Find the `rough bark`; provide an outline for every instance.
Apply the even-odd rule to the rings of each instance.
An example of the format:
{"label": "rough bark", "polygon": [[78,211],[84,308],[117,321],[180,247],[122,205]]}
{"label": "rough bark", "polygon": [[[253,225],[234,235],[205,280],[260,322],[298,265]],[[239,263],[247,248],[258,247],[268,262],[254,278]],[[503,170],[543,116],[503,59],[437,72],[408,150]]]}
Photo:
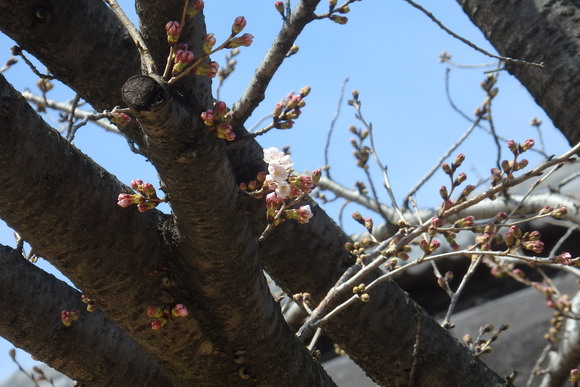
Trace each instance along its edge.
{"label": "rough bark", "polygon": [[[81,293],[25,260],[19,252],[8,247],[0,246],[0,293],[3,297],[2,306],[0,310],[0,334],[7,339],[18,344],[20,348],[34,354],[52,367],[70,376],[80,383],[90,385],[146,385],[167,386],[171,383],[161,372],[157,363],[99,310],[90,313],[83,310],[85,305],[81,301]],[[60,322],[59,311],[66,310],[78,309],[82,311],[81,318],[70,327],[66,327]],[[25,286],[13,286],[20,282]],[[64,352],[71,356],[61,356]]]}
{"label": "rough bark", "polygon": [[552,120],[554,124],[566,137],[572,146],[580,141],[580,110],[576,108],[580,102],[580,92],[578,72],[580,65],[580,3],[572,0],[533,0],[527,1],[513,0],[509,1],[497,0],[457,0],[475,25],[479,27],[485,36],[501,55],[531,62],[543,63],[545,68],[521,64],[506,64],[507,70],[518,78]]}
{"label": "rough bark", "polygon": [[[385,385],[404,384],[413,381],[417,384],[447,385],[446,376],[438,377],[435,372],[431,377],[428,373],[437,369],[445,371],[452,367],[458,380],[473,384],[488,383],[493,386],[501,383],[501,379],[472,357],[421,311],[395,286],[387,284],[372,297],[376,301],[368,305],[357,305],[346,313],[341,314],[328,328],[338,341],[367,371],[376,380]],[[318,300],[353,260],[342,247],[347,238],[326,215],[323,211],[317,208],[313,222],[307,226],[289,222],[276,229],[262,247],[262,258],[265,266],[289,292],[310,291]],[[125,60],[125,56],[135,56],[135,50],[121,50],[124,37],[102,30],[99,34],[117,56],[108,58],[106,70],[112,74],[105,83],[92,77],[89,64],[73,77],[66,78],[74,89],[82,90],[82,96],[97,106],[111,106],[118,103],[117,95],[106,96],[103,91],[98,93],[91,91],[106,88],[117,90],[128,77],[138,71],[138,60]],[[29,9],[0,3],[0,27],[51,67],[57,67],[58,45],[52,47],[52,37],[69,25],[63,17],[52,17],[50,28],[42,27],[40,32],[13,28],[13,24],[30,17]],[[203,214],[194,214],[187,208],[187,195],[177,183],[181,177],[172,165],[163,165],[173,160],[160,157],[157,163],[176,207],[184,206],[182,214],[176,212],[179,231],[183,231],[189,238],[191,231],[201,231],[202,235],[210,235],[213,229],[199,230],[196,224],[201,224]],[[131,335],[156,357],[165,368],[172,370],[180,369],[188,359],[190,365],[197,364],[190,359],[178,358],[184,354],[147,336],[146,321],[137,329],[129,330]],[[148,240],[161,246],[167,243],[151,236],[159,234],[149,225],[143,229],[135,228],[142,220],[133,219],[133,215],[119,214],[120,209],[112,209],[109,201],[106,206],[96,208],[111,217],[110,224],[111,230],[141,230],[132,238]],[[185,278],[199,281],[183,292],[177,290],[179,294],[189,293],[199,285],[207,300],[217,296],[211,294],[210,284],[204,284],[202,277],[188,271],[197,251],[191,240],[182,245],[193,248],[187,251],[171,251],[185,256],[183,270],[179,270],[182,261],[172,265],[174,272],[185,273]],[[262,165],[260,147],[252,141],[244,145],[241,152],[234,153],[245,157],[235,159],[235,166],[246,164],[247,168],[236,168],[236,176],[253,176]],[[194,378],[232,366],[233,353],[217,352],[213,357],[174,381],[178,384],[190,376]],[[263,206],[256,202],[247,204],[253,229],[260,232],[264,226]],[[43,253],[52,258],[53,254],[47,247],[53,241],[45,238],[42,227],[29,230],[25,237],[44,247]],[[66,9],[67,15],[82,25],[84,21],[88,22],[93,11],[93,2],[87,2],[82,9],[72,9],[79,14],[70,15],[70,10]],[[212,317],[197,316],[201,326],[172,326],[171,331],[178,334],[190,329],[194,331],[209,327]],[[173,337],[173,341],[201,348],[207,348],[204,334],[198,332],[200,337],[193,338]],[[128,254],[134,246],[114,246],[116,255]],[[199,186],[192,185],[196,177],[185,177],[185,187],[200,191]],[[117,310],[115,322],[128,318],[121,315],[124,311],[111,303],[110,310]],[[413,344],[426,345],[424,354],[412,352]],[[124,225],[129,228],[116,228],[118,218],[132,218]],[[221,169],[225,163],[221,149],[214,144],[211,149],[217,149]],[[97,244],[109,234],[93,234],[92,244]],[[81,275],[82,284],[91,289],[94,281]],[[102,267],[90,267],[89,274],[100,276]],[[142,253],[138,258],[148,257],[152,260],[161,254]],[[195,152],[190,152],[185,163],[195,163]],[[93,37],[80,30],[75,32],[88,41]],[[257,278],[255,283],[259,295],[264,282]],[[76,253],[81,254],[86,245],[73,245]],[[213,312],[213,318],[226,315],[227,310]],[[142,295],[134,294],[129,300],[144,300]],[[21,218],[22,224],[14,227],[20,231],[28,220]],[[215,370],[199,370],[209,365],[215,365]],[[129,272],[125,266],[119,273],[126,276]],[[248,267],[256,269],[256,262],[252,259]],[[70,181],[78,183],[84,181],[77,176]],[[127,290],[111,288],[98,294],[105,296],[105,291]],[[37,49],[40,42],[50,49]],[[86,184],[89,191],[99,184]],[[115,188],[104,190],[110,194],[119,185],[115,182]],[[205,259],[211,259],[206,250],[202,251]],[[222,349],[232,347],[231,342],[222,345]],[[124,306],[143,311],[143,304],[138,307]],[[213,339],[218,332],[206,332]],[[195,309],[202,310],[203,306],[196,302]],[[92,230],[93,225],[84,225],[86,230]],[[38,28],[37,24],[31,23],[30,29]],[[100,256],[96,254],[86,259],[94,259]],[[98,218],[96,224],[107,222]],[[72,268],[64,274],[74,274]],[[77,57],[71,56],[68,60],[75,61]],[[176,281],[183,281],[179,273]],[[51,153],[54,158],[60,151]],[[113,256],[114,261],[123,257]],[[19,195],[16,189],[11,195]],[[117,263],[111,266],[111,270],[115,269]],[[65,12],[56,6],[56,11]],[[4,9],[11,10],[3,15]],[[16,14],[17,9],[24,14]],[[166,153],[167,157],[177,157]],[[152,265],[144,265],[150,270]],[[106,256],[107,251],[99,252]],[[232,268],[226,268],[230,274]],[[151,289],[144,286],[146,292]],[[32,35],[33,42],[28,41]],[[294,355],[300,352],[288,353]]]}

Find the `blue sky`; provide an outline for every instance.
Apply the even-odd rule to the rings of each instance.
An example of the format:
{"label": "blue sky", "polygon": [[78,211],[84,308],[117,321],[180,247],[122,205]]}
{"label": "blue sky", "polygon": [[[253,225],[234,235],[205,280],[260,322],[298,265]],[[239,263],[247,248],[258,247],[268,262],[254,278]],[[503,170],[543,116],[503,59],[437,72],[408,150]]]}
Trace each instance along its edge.
{"label": "blue sky", "polygon": [[[338,25],[328,20],[316,21],[308,25],[298,41],[300,52],[288,59],[272,82],[264,101],[247,123],[249,127],[260,118],[270,113],[276,102],[291,92],[309,84],[312,88],[302,115],[292,130],[272,131],[258,139],[263,147],[290,145],[295,168],[299,170],[311,170],[324,165],[323,149],[331,120],[335,113],[342,83],[348,77],[345,100],[349,98],[351,89],[359,90],[364,117],[373,124],[378,155],[387,166],[395,194],[398,200],[429,170],[440,156],[469,127],[469,123],[452,110],[446,98],[444,79],[447,65],[438,62],[437,57],[445,49],[455,62],[474,65],[493,61],[447,34],[404,1],[365,0],[351,5],[348,25]],[[241,49],[236,70],[222,87],[220,98],[231,106],[249,83],[254,71],[281,25],[281,19],[273,7],[273,1],[255,0],[251,2],[227,0],[206,2],[207,32],[214,32],[219,42],[228,36],[234,17],[244,15],[248,22],[245,31],[254,35],[254,45]],[[543,135],[548,153],[558,153],[566,149],[567,143],[523,87],[509,74],[501,73],[498,81],[499,93],[493,104],[495,126],[502,136],[520,141],[538,136],[529,123],[532,116],[543,120]],[[157,184],[156,174],[151,165],[129,151],[124,139],[93,126],[79,129],[74,144],[124,182],[137,178]],[[356,180],[364,180],[364,176],[355,166],[347,128],[351,125],[361,126],[354,118],[354,109],[342,103],[342,112],[335,126],[330,155],[333,178],[351,188]],[[461,151],[467,156],[462,168],[468,175],[468,183],[475,183],[479,176],[487,176],[495,160],[495,144],[489,135],[479,129],[453,155]],[[486,97],[478,84],[484,79],[483,69],[451,69],[450,86],[455,103],[469,115]],[[491,52],[495,52],[454,1],[448,0],[422,3],[449,28]],[[34,75],[21,62],[3,74],[17,89],[36,91]],[[438,187],[448,182],[439,172],[416,197],[420,208],[439,204]],[[2,340],[0,344],[0,382],[16,369],[6,354],[12,345]],[[0,35],[0,63],[9,59],[12,41]],[[68,100],[73,94],[58,84],[49,98]],[[12,232],[0,224],[0,243],[14,246]],[[360,227],[347,219],[344,226],[348,232],[360,232]],[[336,216],[340,203],[332,203],[325,208],[332,216]],[[218,53],[212,59],[222,64],[226,53]],[[370,168],[379,183],[380,175],[374,165]],[[128,1],[120,1],[130,14],[132,7]],[[29,359],[27,355],[19,352],[19,360]],[[388,203],[385,192],[380,192],[381,198]],[[357,207],[349,206],[346,213],[351,213]],[[166,21],[161,20],[158,25],[162,29]],[[534,158],[529,156],[530,164],[534,166]],[[320,11],[327,7],[324,0]]]}

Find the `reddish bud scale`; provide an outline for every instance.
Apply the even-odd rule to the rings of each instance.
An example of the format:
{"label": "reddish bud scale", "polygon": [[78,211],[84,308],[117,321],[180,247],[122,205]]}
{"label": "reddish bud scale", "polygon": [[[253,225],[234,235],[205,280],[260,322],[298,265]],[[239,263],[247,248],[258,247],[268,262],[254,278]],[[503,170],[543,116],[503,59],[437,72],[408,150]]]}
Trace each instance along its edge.
{"label": "reddish bud scale", "polygon": [[284,5],[282,1],[276,1],[275,0],[274,5],[277,11],[283,15],[284,13]]}

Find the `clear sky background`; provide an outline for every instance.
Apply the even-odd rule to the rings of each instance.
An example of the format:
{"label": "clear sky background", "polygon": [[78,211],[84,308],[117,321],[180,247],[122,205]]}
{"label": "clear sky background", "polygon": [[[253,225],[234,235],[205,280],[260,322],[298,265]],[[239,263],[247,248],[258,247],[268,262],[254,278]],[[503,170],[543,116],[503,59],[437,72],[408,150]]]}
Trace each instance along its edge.
{"label": "clear sky background", "polygon": [[[332,177],[349,188],[365,176],[356,168],[349,139],[353,136],[347,130],[349,125],[362,126],[354,119],[354,110],[345,104],[353,88],[359,90],[364,117],[373,124],[377,149],[383,163],[387,165],[394,191],[399,201],[471,124],[451,109],[446,97],[444,78],[449,65],[438,63],[438,55],[444,50],[450,53],[453,61],[470,66],[493,61],[450,36],[404,1],[365,0],[351,5],[348,25],[339,25],[327,20],[316,21],[307,26],[298,41],[300,52],[288,59],[272,82],[264,101],[247,123],[248,128],[273,110],[274,104],[289,93],[309,84],[312,88],[301,116],[292,130],[272,131],[258,139],[263,147],[290,145],[296,170],[311,170],[325,165],[323,150],[331,121],[336,111],[341,85],[349,77],[341,114],[335,125],[330,151]],[[207,32],[214,32],[219,42],[226,38],[235,17],[243,14],[248,22],[245,31],[254,35],[254,45],[241,49],[236,70],[222,87],[220,98],[231,106],[244,90],[282,23],[271,1],[206,0]],[[505,72],[501,72],[497,86],[500,91],[493,103],[494,121],[499,135],[521,142],[528,138],[538,139],[537,131],[528,124],[533,117],[543,120],[542,131],[547,153],[561,153],[568,144],[517,80]],[[157,184],[156,172],[143,158],[130,152],[124,138],[91,125],[79,129],[74,144],[126,184],[136,177]],[[461,151],[467,156],[463,169],[468,175],[468,184],[475,184],[479,178],[488,176],[496,157],[496,146],[491,136],[479,129],[451,156]],[[470,115],[486,96],[478,85],[485,77],[484,70],[451,68],[449,83],[453,99],[457,106]],[[421,2],[449,28],[487,50],[495,52],[480,32],[469,20],[455,1]],[[36,78],[21,60],[3,75],[18,89],[39,92],[35,85]],[[449,181],[440,172],[416,195],[420,208],[439,205],[438,188]],[[2,339],[0,343],[0,382],[17,369],[6,354],[12,345]],[[58,83],[48,98],[69,100],[74,94]],[[0,62],[4,63],[10,56],[11,40],[0,35]],[[0,223],[0,243],[15,246],[12,232]],[[325,207],[332,217],[337,215],[341,202],[334,202]],[[363,231],[352,221],[345,219],[345,229],[349,232]],[[29,369],[32,363],[26,353],[19,351],[18,357]],[[119,1],[128,13],[134,14],[130,1]],[[377,168],[370,161],[372,171],[380,187],[381,178]],[[211,57],[224,64],[225,51]],[[320,14],[326,10],[327,2],[321,1]],[[388,203],[386,192],[380,191],[381,199]],[[530,165],[540,160],[530,154]],[[159,20],[159,28],[163,30],[166,20]],[[48,121],[54,127],[60,127],[49,116]],[[345,213],[350,214],[356,207],[350,205]],[[49,112],[52,118],[58,117],[57,112]],[[38,266],[48,267],[41,259]],[[363,215],[373,215],[364,210]]]}

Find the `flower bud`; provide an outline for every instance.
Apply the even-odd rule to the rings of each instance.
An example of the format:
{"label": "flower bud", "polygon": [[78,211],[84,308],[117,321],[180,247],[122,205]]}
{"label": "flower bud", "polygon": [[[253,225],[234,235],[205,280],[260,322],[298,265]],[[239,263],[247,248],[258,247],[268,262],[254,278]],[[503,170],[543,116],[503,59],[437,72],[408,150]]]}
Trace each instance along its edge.
{"label": "flower bud", "polygon": [[204,7],[204,1],[202,0],[194,0],[189,2],[186,14],[188,18],[192,18],[193,17],[202,11]]}
{"label": "flower bud", "polygon": [[339,16],[339,15],[334,14],[330,16],[330,20],[338,24],[344,25],[345,24],[348,22],[348,18],[343,16]]}
{"label": "flower bud", "polygon": [[441,167],[443,171],[443,172],[449,175],[453,172],[453,171],[449,164],[445,163],[444,163],[440,165],[442,166]]}
{"label": "flower bud", "polygon": [[462,164],[465,159],[465,158],[464,154],[461,153],[457,155],[452,164],[452,168],[455,170],[456,169]]}
{"label": "flower bud", "polygon": [[282,1],[275,1],[274,5],[276,9],[279,13],[284,14],[284,5]]}
{"label": "flower bud", "polygon": [[449,198],[447,188],[445,186],[441,186],[440,191],[439,189],[440,196],[441,196],[443,200],[447,200]]}
{"label": "flower bud", "polygon": [[554,217],[559,218],[565,217],[567,214],[567,207],[560,207],[556,209],[550,214]]}
{"label": "flower bud", "polygon": [[522,144],[521,145],[521,151],[524,152],[532,148],[535,144],[534,140],[532,139],[528,139]]}
{"label": "flower bud", "polygon": [[246,25],[246,21],[245,17],[241,16],[238,16],[235,20],[232,26],[232,33],[233,35],[237,35],[239,33],[244,29]]}
{"label": "flower bud", "polygon": [[180,35],[181,31],[180,23],[176,21],[171,21],[167,23],[165,27],[167,35],[167,39],[168,43],[173,44],[177,43],[178,40]]}
{"label": "flower bud", "polygon": [[310,94],[311,88],[310,86],[309,86],[304,86],[300,91],[300,95],[301,97],[305,97]]}
{"label": "flower bud", "polygon": [[202,48],[202,52],[205,56],[210,54],[213,47],[216,43],[216,39],[213,33],[210,33],[205,36],[204,41]]}
{"label": "flower bud", "polygon": [[232,39],[226,46],[226,48],[236,48],[242,46],[249,47],[253,42],[253,35],[246,33],[239,37]]}

